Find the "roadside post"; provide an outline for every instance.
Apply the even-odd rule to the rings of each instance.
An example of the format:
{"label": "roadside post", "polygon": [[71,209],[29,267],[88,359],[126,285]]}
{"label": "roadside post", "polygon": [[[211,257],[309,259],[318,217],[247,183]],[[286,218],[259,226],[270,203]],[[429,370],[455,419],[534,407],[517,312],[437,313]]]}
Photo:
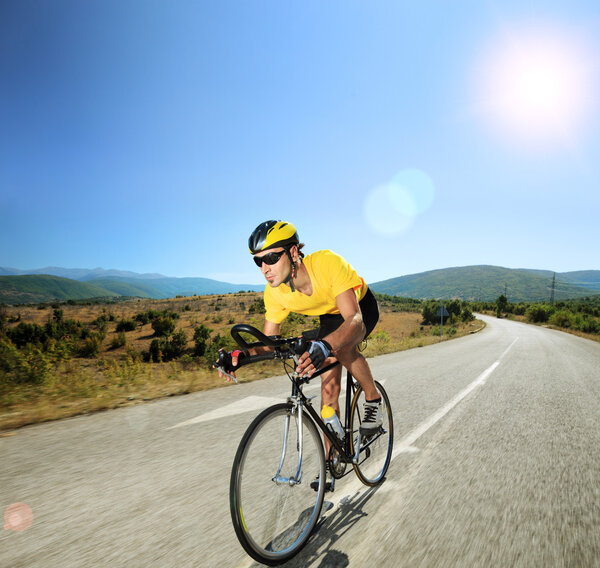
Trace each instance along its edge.
{"label": "roadside post", "polygon": [[441,330],[440,337],[443,337],[443,322],[445,317],[449,317],[449,314],[447,310],[444,306],[444,303],[442,298],[441,303],[441,307],[438,311],[437,314],[440,318],[441,324]]}

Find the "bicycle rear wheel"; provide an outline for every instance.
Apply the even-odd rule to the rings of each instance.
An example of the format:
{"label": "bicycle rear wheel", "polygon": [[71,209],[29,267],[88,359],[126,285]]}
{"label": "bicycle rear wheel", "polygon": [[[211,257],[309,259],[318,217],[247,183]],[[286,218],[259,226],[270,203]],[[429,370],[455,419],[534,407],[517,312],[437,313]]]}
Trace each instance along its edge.
{"label": "bicycle rear wheel", "polygon": [[[367,439],[361,439],[358,463],[353,464],[356,473],[363,484],[370,486],[375,486],[383,480],[391,461],[393,445],[393,416],[388,396],[382,385],[376,381],[376,386],[382,398],[382,407],[383,423],[377,434]],[[365,398],[363,388],[358,386],[353,398],[351,406],[351,413],[350,426],[352,434],[351,441],[352,454],[355,454],[359,436],[359,429],[362,422],[363,408]]]}
{"label": "bicycle rear wheel", "polygon": [[[321,437],[313,421],[303,412],[302,429],[302,457],[298,484],[294,481],[299,469],[299,423],[297,410],[289,404],[279,404],[264,410],[249,426],[240,443],[233,464],[230,486],[230,508],[232,520],[238,539],[248,554],[258,561],[271,565],[282,563],[297,553],[307,541],[319,518],[323,502],[325,486],[325,459]],[[310,486],[316,477],[316,490]]]}

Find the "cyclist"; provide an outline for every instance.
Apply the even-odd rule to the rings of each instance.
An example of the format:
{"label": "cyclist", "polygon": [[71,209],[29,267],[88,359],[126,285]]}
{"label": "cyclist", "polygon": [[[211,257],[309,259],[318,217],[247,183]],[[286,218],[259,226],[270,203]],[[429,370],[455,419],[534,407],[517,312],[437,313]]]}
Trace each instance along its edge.
{"label": "cyclist", "polygon": [[[266,312],[263,334],[268,335],[279,335],[281,324],[290,312],[321,317],[316,339],[311,342],[310,349],[300,357],[296,370],[299,374],[310,376],[323,365],[337,360],[350,371],[364,390],[365,398],[361,435],[373,435],[382,424],[381,396],[376,388],[369,365],[357,347],[371,332],[380,318],[376,299],[364,281],[342,257],[328,250],[321,250],[305,256],[295,228],[290,222],[270,220],[262,223],[253,231],[249,239],[249,249],[267,281],[264,294]],[[330,405],[339,414],[339,396],[341,388],[341,367],[337,366],[321,375],[322,405]],[[230,371],[235,371],[239,358],[246,355],[240,351],[233,351]]]}

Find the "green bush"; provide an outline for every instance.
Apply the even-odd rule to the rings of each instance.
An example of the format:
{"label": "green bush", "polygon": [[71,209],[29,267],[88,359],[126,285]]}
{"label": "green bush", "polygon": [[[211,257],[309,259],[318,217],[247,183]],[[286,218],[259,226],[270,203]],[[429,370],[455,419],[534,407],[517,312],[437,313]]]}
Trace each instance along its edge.
{"label": "green bush", "polygon": [[573,319],[573,315],[570,311],[565,309],[561,309],[553,314],[549,319],[549,323],[556,326],[564,328],[571,328],[574,322]]}
{"label": "green bush", "polygon": [[203,324],[199,326],[195,327],[194,332],[193,339],[195,343],[194,351],[194,355],[199,357],[204,355],[206,351],[207,345],[207,341],[210,337],[211,331],[208,327]]}
{"label": "green bush", "polygon": [[256,300],[249,306],[248,313],[252,314],[256,313],[261,314],[266,312],[264,301],[262,298],[260,298]]}
{"label": "green bush", "polygon": [[110,346],[111,349],[116,349],[125,346],[127,343],[127,339],[125,333],[121,330],[112,340]]}
{"label": "green bush", "polygon": [[0,385],[21,384],[41,384],[49,373],[51,368],[50,363],[39,348],[28,344],[24,349],[20,350],[10,341],[5,339],[0,339]]}
{"label": "green bush", "polygon": [[151,343],[149,353],[146,354],[146,359],[156,362],[163,362],[172,360],[177,358],[183,354],[187,343],[187,339],[184,331],[180,329],[169,338],[154,339]]}
{"label": "green bush", "polygon": [[41,346],[47,338],[46,330],[40,325],[21,322],[15,327],[11,329],[8,329],[6,335],[17,348],[23,348],[28,344]]}
{"label": "green bush", "polygon": [[102,341],[101,337],[97,334],[93,334],[93,335],[85,339],[80,346],[79,351],[79,356],[86,358],[94,358],[98,356],[101,347]]}
{"label": "green bush", "polygon": [[116,331],[118,332],[122,332],[133,331],[136,329],[136,324],[134,320],[130,319],[125,319],[127,320],[123,320],[119,321],[116,327]]}
{"label": "green bush", "polygon": [[525,316],[527,320],[533,323],[544,323],[548,321],[550,316],[552,312],[552,308],[549,306],[537,304],[538,305],[532,305],[527,308],[525,312]]}
{"label": "green bush", "polygon": [[464,306],[462,312],[460,316],[461,321],[465,323],[467,323],[474,320],[476,318],[475,317],[472,312],[468,306]]}
{"label": "green bush", "polygon": [[579,323],[578,328],[581,331],[585,333],[600,333],[600,326],[596,320],[592,317],[586,314],[581,320],[581,323]]}
{"label": "green bush", "polygon": [[155,336],[162,337],[168,337],[174,332],[176,325],[175,319],[169,316],[162,315],[157,317],[152,320],[152,327],[155,333]]}

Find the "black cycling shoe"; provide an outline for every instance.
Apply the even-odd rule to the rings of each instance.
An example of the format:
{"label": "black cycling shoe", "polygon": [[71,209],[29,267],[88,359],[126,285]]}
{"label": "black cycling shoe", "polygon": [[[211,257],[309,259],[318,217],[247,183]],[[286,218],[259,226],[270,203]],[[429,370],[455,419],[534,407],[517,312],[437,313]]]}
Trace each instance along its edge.
{"label": "black cycling shoe", "polygon": [[[327,477],[329,473],[329,465],[328,462],[326,466],[325,479],[325,492],[334,492],[334,485],[335,481],[332,477],[331,480],[327,481]],[[317,475],[314,480],[310,483],[310,487],[315,491],[318,491],[319,487],[319,475]]]}

